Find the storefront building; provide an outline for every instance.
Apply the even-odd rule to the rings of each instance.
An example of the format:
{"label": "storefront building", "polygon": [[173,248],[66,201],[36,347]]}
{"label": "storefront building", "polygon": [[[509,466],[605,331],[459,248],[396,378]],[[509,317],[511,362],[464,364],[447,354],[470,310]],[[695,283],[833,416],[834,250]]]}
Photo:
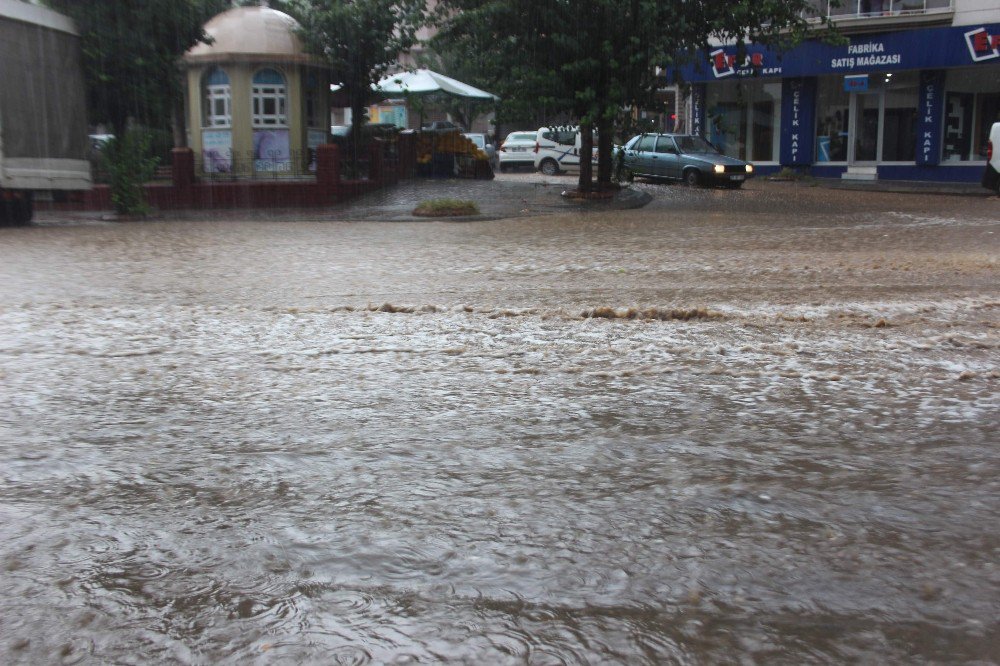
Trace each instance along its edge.
{"label": "storefront building", "polygon": [[[981,177],[990,125],[1000,119],[1000,8],[963,12],[959,0],[911,15],[888,10],[901,3],[886,1],[876,15],[871,9],[853,16],[852,26],[840,26],[848,42],[836,46],[815,39],[783,52],[751,44],[739,58],[734,47],[721,46],[706,54],[703,63],[680,70],[682,80],[691,84],[687,104],[688,130],[705,136],[727,154],[754,162],[762,174],[790,167],[819,177],[974,182]],[[958,26],[960,20],[989,18]]]}

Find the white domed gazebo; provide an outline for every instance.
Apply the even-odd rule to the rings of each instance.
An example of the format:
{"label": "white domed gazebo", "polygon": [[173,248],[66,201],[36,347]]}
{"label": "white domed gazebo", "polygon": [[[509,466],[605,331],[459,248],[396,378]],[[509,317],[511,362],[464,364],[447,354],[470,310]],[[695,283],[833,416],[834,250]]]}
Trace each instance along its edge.
{"label": "white domed gazebo", "polygon": [[306,53],[295,31],[299,25],[291,16],[265,6],[233,8],[212,18],[204,27],[213,42],[198,44],[187,51],[181,60],[187,71],[187,102],[189,145],[202,160],[199,170],[203,173],[232,173],[249,176],[254,172],[303,172],[311,162],[311,155],[317,146],[327,142],[329,129],[329,72],[316,58]]}

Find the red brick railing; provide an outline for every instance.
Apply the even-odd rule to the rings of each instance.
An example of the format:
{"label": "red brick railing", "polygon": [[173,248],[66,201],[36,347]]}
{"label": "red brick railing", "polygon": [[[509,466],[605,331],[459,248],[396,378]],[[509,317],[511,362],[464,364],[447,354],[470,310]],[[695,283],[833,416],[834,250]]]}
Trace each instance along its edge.
{"label": "red brick railing", "polygon": [[[165,210],[188,209],[317,207],[334,204],[413,176],[416,159],[415,141],[412,135],[401,135],[398,140],[395,159],[387,160],[381,147],[375,144],[369,157],[369,177],[365,180],[346,180],[341,177],[341,148],[336,145],[328,144],[317,147],[315,175],[311,178],[292,180],[241,180],[223,181],[197,178],[194,152],[189,148],[174,148],[169,183],[152,183],[145,186],[149,204],[156,209]],[[83,210],[113,210],[108,185],[96,185],[92,190],[72,193],[66,202],[53,204],[53,208]],[[41,209],[46,205],[39,201]]]}

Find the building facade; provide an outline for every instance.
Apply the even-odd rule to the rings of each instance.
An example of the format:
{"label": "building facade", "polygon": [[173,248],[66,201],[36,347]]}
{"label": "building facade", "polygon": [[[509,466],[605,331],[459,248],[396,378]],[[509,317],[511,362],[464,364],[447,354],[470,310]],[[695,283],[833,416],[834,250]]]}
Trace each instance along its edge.
{"label": "building facade", "polygon": [[686,130],[704,135],[728,155],[753,161],[764,174],[787,166],[819,177],[977,182],[985,165],[987,139],[991,123],[1000,120],[1000,5],[994,0],[848,0],[836,8],[819,0],[814,3],[816,15],[829,13],[848,43],[835,45],[814,38],[782,53],[753,43],[738,55],[735,47],[721,44],[679,73],[690,86],[685,108]]}
{"label": "building facade", "polygon": [[227,174],[248,176],[258,173],[301,173],[313,170],[316,147],[329,141],[328,115],[331,77],[327,68],[306,52],[296,32],[297,24],[290,16],[265,6],[234,8],[212,18],[204,28],[213,41],[193,46],[182,58],[187,80],[188,144],[198,157],[198,171],[202,174]]}

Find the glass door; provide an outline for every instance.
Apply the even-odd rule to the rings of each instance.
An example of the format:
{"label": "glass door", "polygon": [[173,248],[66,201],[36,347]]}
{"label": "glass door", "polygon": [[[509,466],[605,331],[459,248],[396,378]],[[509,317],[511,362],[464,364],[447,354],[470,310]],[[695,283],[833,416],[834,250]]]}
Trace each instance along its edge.
{"label": "glass door", "polygon": [[881,134],[882,126],[882,95],[880,90],[874,92],[852,93],[851,105],[852,107],[850,136],[848,163],[853,164],[876,164],[880,159]]}
{"label": "glass door", "polygon": [[850,153],[847,157],[848,164],[874,164],[881,159],[880,150],[882,143],[882,94],[880,90],[875,92],[851,93],[851,122]]}

